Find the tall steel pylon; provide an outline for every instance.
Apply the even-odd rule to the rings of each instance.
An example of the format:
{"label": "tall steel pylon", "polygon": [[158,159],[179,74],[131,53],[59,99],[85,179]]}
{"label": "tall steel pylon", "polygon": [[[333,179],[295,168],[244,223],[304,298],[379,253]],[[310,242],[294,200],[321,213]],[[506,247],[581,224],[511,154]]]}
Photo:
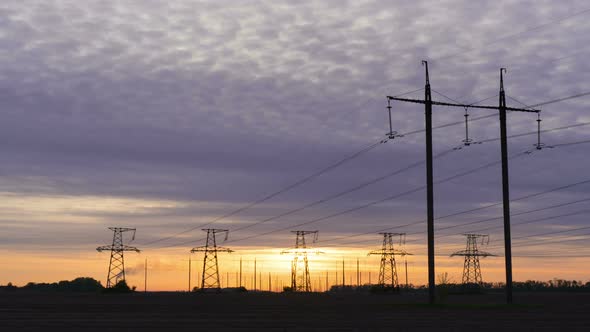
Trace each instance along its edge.
{"label": "tall steel pylon", "polygon": [[[310,251],[306,244],[305,235],[313,234],[314,237],[313,242],[317,242],[318,231],[291,231],[296,235],[295,248],[284,250],[280,254],[293,254],[294,256],[291,265],[291,290],[297,292],[310,292],[312,289],[307,255]],[[320,254],[319,250],[313,253]]]}
{"label": "tall steel pylon", "polygon": [[135,238],[136,229],[134,228],[108,227],[114,232],[112,245],[107,245],[99,247],[96,250],[100,252],[108,250],[111,252],[108,275],[107,276],[106,287],[110,288],[114,286],[119,282],[125,280],[124,255],[124,251],[131,251],[140,252],[140,250],[135,247],[129,246],[123,244],[123,233],[129,231],[133,231],[132,242]]}
{"label": "tall steel pylon", "polygon": [[367,255],[380,255],[381,257],[379,279],[379,285],[383,287],[389,287],[398,288],[399,286],[395,256],[399,256],[412,255],[401,249],[395,249],[394,244],[394,237],[399,237],[399,245],[402,246],[405,242],[405,233],[397,233],[383,232],[378,234],[383,235],[382,249],[372,251]]}
{"label": "tall steel pylon", "polygon": [[227,238],[230,231],[223,229],[203,229],[203,231],[207,232],[206,246],[196,247],[191,249],[191,253],[198,252],[204,252],[201,286],[201,290],[212,289],[220,290],[220,286],[219,269],[217,253],[220,252],[226,252],[230,253],[235,251],[227,248],[217,246],[216,239],[216,233],[225,233],[225,237],[224,242]]}
{"label": "tall steel pylon", "polygon": [[464,263],[462,279],[462,284],[482,284],[482,277],[479,258],[482,257],[495,256],[493,254],[479,250],[477,242],[481,238],[481,243],[485,244],[489,243],[489,235],[475,234],[464,234],[467,239],[466,249],[453,253],[450,257],[459,256],[464,256]]}

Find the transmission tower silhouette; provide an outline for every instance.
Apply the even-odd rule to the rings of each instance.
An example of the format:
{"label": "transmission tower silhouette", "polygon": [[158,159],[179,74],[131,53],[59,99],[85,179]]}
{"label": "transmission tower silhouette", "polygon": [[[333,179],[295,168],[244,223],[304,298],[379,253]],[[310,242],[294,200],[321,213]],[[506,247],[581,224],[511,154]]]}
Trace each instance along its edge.
{"label": "transmission tower silhouette", "polygon": [[367,255],[380,255],[381,257],[379,279],[378,284],[383,287],[389,287],[398,288],[399,286],[395,256],[399,256],[412,255],[401,249],[395,249],[394,244],[394,237],[400,237],[398,242],[400,247],[405,244],[405,233],[399,233],[383,232],[378,234],[383,235],[382,249],[372,251]]}
{"label": "transmission tower silhouette", "polygon": [[219,269],[217,253],[220,252],[226,252],[230,253],[235,251],[227,248],[217,246],[216,237],[216,233],[225,233],[224,242],[228,238],[229,230],[219,229],[201,229],[207,233],[206,246],[196,247],[191,250],[191,253],[200,252],[204,252],[201,286],[201,290],[210,289],[215,289],[219,291],[221,289],[220,284]]}
{"label": "transmission tower silhouette", "polygon": [[112,245],[99,246],[96,250],[100,252],[109,250],[111,253],[110,258],[108,276],[107,274],[106,288],[111,288],[121,281],[125,281],[124,254],[125,251],[131,251],[140,252],[140,250],[135,247],[124,245],[123,240],[123,232],[133,231],[132,242],[135,238],[136,229],[134,228],[108,227],[114,232]]}
{"label": "transmission tower silhouette", "polygon": [[480,257],[497,256],[490,253],[478,250],[478,240],[481,240],[482,245],[489,243],[489,235],[477,234],[464,234],[467,239],[466,249],[451,254],[451,257],[458,256],[464,256],[464,263],[462,279],[462,284],[466,285],[469,284],[479,284],[483,283],[480,265]]}
{"label": "transmission tower silhouette", "polygon": [[[423,100],[387,96],[388,100],[388,113],[392,109],[390,101],[397,101],[424,104],[425,108],[426,159],[427,215],[427,234],[428,268],[429,303],[434,304],[436,300],[435,269],[434,212],[433,150],[432,119],[432,106],[460,107],[466,109],[489,109],[498,110],[500,126],[500,146],[502,162],[502,187],[504,230],[504,247],[506,282],[506,303],[512,303],[512,256],[511,243],[509,177],[508,171],[509,167],[508,159],[507,128],[507,111],[517,112],[540,113],[538,109],[508,107],[506,103],[506,96],[504,86],[504,75],[506,68],[500,68],[499,106],[491,106],[471,104],[441,102],[432,100],[427,60],[421,62],[425,67],[425,96]],[[465,147],[473,143],[469,138],[466,129],[466,138],[463,142]],[[386,135],[391,136],[392,125],[390,125],[390,132]],[[542,103],[532,106],[537,107],[543,105]]]}
{"label": "transmission tower silhouette", "polygon": [[[305,235],[313,234],[313,242],[317,242],[318,231],[292,231],[296,236],[295,247],[290,249],[283,250],[280,254],[293,254],[294,256],[291,265],[291,289],[295,292],[311,292],[311,282],[307,255],[311,251],[307,248]],[[312,252],[316,254],[322,253],[319,251]]]}

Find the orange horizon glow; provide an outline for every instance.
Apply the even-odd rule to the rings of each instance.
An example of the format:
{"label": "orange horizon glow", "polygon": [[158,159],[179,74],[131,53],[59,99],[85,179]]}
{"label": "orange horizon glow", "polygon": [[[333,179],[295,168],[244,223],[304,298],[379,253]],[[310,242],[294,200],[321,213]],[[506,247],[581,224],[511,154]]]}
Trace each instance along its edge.
{"label": "orange horizon glow", "polygon": [[[34,254],[1,250],[5,268],[0,278],[0,284],[11,282],[15,285],[22,286],[29,282],[56,282],[62,280],[71,280],[77,277],[91,277],[100,281],[104,286],[108,267],[109,253],[89,253],[84,255],[67,253],[52,254],[47,252]],[[254,289],[254,260],[256,260],[257,282],[257,289],[268,290],[269,273],[272,291],[281,291],[282,287],[290,285],[290,267],[292,256],[280,254],[281,249],[257,248],[239,248],[235,254],[219,254],[221,287],[238,287],[239,262],[242,258],[242,285],[249,289]],[[188,291],[188,276],[189,254],[180,253],[176,249],[157,253],[149,252],[125,254],[126,278],[130,286],[136,286],[138,291],[144,291],[144,261],[148,259],[148,291]],[[376,256],[368,257],[363,249],[318,248],[326,253],[322,255],[308,255],[313,291],[326,291],[326,274],[328,278],[328,287],[342,284],[342,263],[344,259],[345,285],[356,285],[357,259],[359,263],[360,283],[367,284],[370,277],[373,284],[378,280],[380,258]],[[514,281],[565,279],[587,281],[587,274],[579,270],[579,266],[588,260],[581,258],[569,259],[568,262],[559,262],[559,269],[556,269],[556,259],[522,258],[514,257]],[[487,258],[480,260],[484,282],[504,282],[503,257]],[[462,257],[436,257],[436,275],[447,272],[453,282],[460,282],[463,264]],[[409,283],[415,285],[424,285],[427,281],[426,256],[408,256],[408,273]],[[201,278],[203,254],[191,254],[191,288],[197,286]],[[399,257],[397,266],[399,283],[405,285],[405,272],[404,259]]]}

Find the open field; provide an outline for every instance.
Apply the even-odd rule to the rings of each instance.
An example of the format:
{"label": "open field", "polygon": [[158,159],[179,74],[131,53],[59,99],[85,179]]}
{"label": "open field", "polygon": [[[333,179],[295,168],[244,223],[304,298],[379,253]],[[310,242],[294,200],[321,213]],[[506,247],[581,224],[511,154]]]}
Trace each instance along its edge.
{"label": "open field", "polygon": [[447,298],[446,304],[433,306],[425,305],[426,297],[422,294],[386,295],[350,294],[204,294],[172,293],[142,293],[119,295],[87,294],[45,294],[18,292],[0,293],[0,319],[3,331],[129,331],[224,331],[228,330],[245,331],[304,331],[317,330],[340,331],[459,331],[463,330],[484,331],[503,331],[507,330],[532,331],[586,331],[590,325],[590,293],[515,293],[515,299],[518,304],[510,306],[502,305],[503,294],[469,295],[452,295]]}

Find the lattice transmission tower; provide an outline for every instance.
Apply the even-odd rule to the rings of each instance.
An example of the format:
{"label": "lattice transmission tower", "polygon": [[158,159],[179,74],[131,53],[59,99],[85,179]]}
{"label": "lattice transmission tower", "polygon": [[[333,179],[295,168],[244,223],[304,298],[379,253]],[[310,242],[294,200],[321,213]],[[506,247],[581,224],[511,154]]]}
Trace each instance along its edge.
{"label": "lattice transmission tower", "polygon": [[383,235],[382,249],[372,251],[367,255],[380,255],[381,257],[379,279],[378,284],[383,287],[389,287],[398,288],[399,286],[397,269],[395,256],[400,256],[411,255],[411,254],[402,249],[396,249],[394,245],[394,237],[398,237],[398,245],[401,246],[405,245],[405,233],[397,233],[383,232],[378,234]]}
{"label": "lattice transmission tower", "polygon": [[227,238],[230,231],[223,229],[202,229],[207,233],[206,246],[196,247],[191,250],[191,253],[200,252],[204,252],[201,286],[201,290],[210,289],[215,289],[219,291],[221,289],[220,285],[219,268],[217,253],[220,252],[226,252],[230,253],[235,251],[227,248],[217,246],[216,238],[216,234],[221,233],[225,233],[224,242]]}
{"label": "lattice transmission tower", "polygon": [[482,245],[487,245],[489,242],[489,235],[477,234],[464,234],[467,239],[466,249],[453,253],[450,257],[459,256],[464,256],[464,263],[462,279],[462,284],[479,284],[483,283],[480,265],[480,257],[497,256],[495,255],[478,249],[478,240],[480,240]]}
{"label": "lattice transmission tower", "polygon": [[134,228],[108,227],[114,232],[112,245],[107,245],[96,248],[97,252],[107,251],[107,250],[111,252],[110,258],[108,276],[107,274],[106,288],[111,288],[121,281],[125,281],[124,254],[125,251],[141,252],[138,248],[130,246],[124,245],[123,240],[123,232],[133,231],[132,242],[135,238],[136,229]]}
{"label": "lattice transmission tower", "polygon": [[317,242],[318,231],[292,231],[296,236],[295,247],[290,249],[283,250],[280,254],[293,254],[294,256],[291,265],[291,289],[295,292],[308,292],[312,291],[308,260],[308,253],[320,254],[321,252],[316,250],[312,252],[307,246],[306,242],[305,235],[313,235],[313,243]]}

